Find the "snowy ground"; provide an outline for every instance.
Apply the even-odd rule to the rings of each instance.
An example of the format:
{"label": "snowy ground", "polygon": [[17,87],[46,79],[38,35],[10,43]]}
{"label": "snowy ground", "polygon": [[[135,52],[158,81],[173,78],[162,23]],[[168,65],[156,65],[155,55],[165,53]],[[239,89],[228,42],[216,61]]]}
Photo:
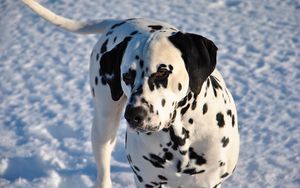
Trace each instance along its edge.
{"label": "snowy ground", "polygon": [[[237,104],[241,137],[241,150],[239,163],[235,175],[224,184],[224,188],[238,187],[243,188],[300,188],[300,118],[300,2],[296,0],[253,0],[249,1],[229,0],[175,0],[169,1],[153,0],[149,1],[121,0],[74,1],[70,0],[39,0],[47,7],[62,15],[77,19],[146,17],[164,20],[186,31],[199,33],[213,40],[219,48],[218,66],[235,98]],[[88,72],[89,56],[98,36],[81,36],[68,33],[54,27],[35,15],[18,0],[0,0],[0,145],[0,187],[58,187],[62,188],[67,187],[79,188],[92,187],[95,179],[96,171],[90,144],[90,134],[93,106],[88,84]],[[125,125],[123,120],[117,145],[113,155],[112,172],[114,187],[133,187],[133,176],[124,156],[124,137]]]}

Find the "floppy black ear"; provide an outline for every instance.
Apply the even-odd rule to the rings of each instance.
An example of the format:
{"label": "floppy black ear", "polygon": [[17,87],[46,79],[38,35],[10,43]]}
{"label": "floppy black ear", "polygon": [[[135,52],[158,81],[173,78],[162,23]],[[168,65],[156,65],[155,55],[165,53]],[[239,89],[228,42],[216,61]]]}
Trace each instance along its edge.
{"label": "floppy black ear", "polygon": [[217,49],[218,49],[212,41],[200,35],[189,33],[185,33],[179,32],[174,35],[170,36],[169,39],[174,45],[176,47],[181,51],[183,60],[184,60],[185,64],[189,77],[190,83],[189,83],[191,91],[196,94],[199,94],[203,83],[207,78],[211,74],[215,68],[216,64]]}
{"label": "floppy black ear", "polygon": [[102,78],[101,78],[106,85],[106,83],[110,86],[111,96],[114,101],[118,101],[123,94],[123,91],[121,85],[121,81],[120,68],[125,50],[126,50],[129,41],[130,41],[131,37],[126,37],[124,40],[117,45],[111,50],[104,53],[101,58],[99,64],[100,62],[100,68],[99,73]]}

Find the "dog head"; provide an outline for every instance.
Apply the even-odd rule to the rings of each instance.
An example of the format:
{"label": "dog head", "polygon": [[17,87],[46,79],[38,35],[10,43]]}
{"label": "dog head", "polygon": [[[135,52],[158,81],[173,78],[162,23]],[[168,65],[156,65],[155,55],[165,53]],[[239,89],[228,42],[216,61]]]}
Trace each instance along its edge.
{"label": "dog head", "polygon": [[130,128],[143,132],[154,132],[170,126],[176,117],[176,109],[178,104],[189,92],[193,92],[195,96],[199,94],[202,84],[215,68],[216,62],[216,54],[217,48],[213,42],[199,35],[178,32],[171,34],[159,33],[148,36],[137,36],[117,45],[113,50],[110,60],[113,59],[120,62],[120,69],[114,73],[115,75],[111,81],[116,83],[118,87],[111,88],[112,96],[116,98],[120,97],[124,92],[128,99],[128,102],[125,111],[125,116]]}

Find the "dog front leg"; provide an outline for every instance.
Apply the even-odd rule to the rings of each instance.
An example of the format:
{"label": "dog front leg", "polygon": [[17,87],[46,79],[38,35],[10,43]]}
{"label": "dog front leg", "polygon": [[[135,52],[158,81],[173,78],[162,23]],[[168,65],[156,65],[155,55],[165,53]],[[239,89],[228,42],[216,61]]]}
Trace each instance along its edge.
{"label": "dog front leg", "polygon": [[92,145],[93,151],[97,166],[97,177],[96,188],[111,188],[112,184],[110,176],[110,168],[111,154],[115,144],[116,140],[116,136],[117,130],[119,126],[120,118],[123,109],[123,105],[125,102],[124,98],[117,102],[112,102],[111,104],[107,105],[102,104],[100,109],[96,107],[95,115],[92,128]]}

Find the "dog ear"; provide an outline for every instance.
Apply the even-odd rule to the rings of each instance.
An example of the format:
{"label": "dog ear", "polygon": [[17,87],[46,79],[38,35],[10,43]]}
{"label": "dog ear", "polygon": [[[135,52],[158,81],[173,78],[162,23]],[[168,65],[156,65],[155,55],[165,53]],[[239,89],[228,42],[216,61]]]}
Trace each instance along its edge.
{"label": "dog ear", "polygon": [[111,50],[106,52],[102,55],[99,64],[100,62],[100,68],[99,73],[102,78],[104,84],[108,84],[110,88],[111,94],[111,96],[114,101],[118,101],[123,94],[123,91],[121,85],[121,77],[120,68],[125,50],[126,50],[129,41],[130,41],[131,37],[126,37],[124,40],[117,45]]}
{"label": "dog ear", "polygon": [[203,83],[213,71],[215,69],[216,63],[217,49],[218,49],[212,41],[202,36],[190,33],[185,33],[179,32],[169,37],[169,39],[174,45],[177,48],[181,51],[183,60],[184,60],[187,71],[189,75],[189,86],[192,92],[198,95],[200,92]]}

